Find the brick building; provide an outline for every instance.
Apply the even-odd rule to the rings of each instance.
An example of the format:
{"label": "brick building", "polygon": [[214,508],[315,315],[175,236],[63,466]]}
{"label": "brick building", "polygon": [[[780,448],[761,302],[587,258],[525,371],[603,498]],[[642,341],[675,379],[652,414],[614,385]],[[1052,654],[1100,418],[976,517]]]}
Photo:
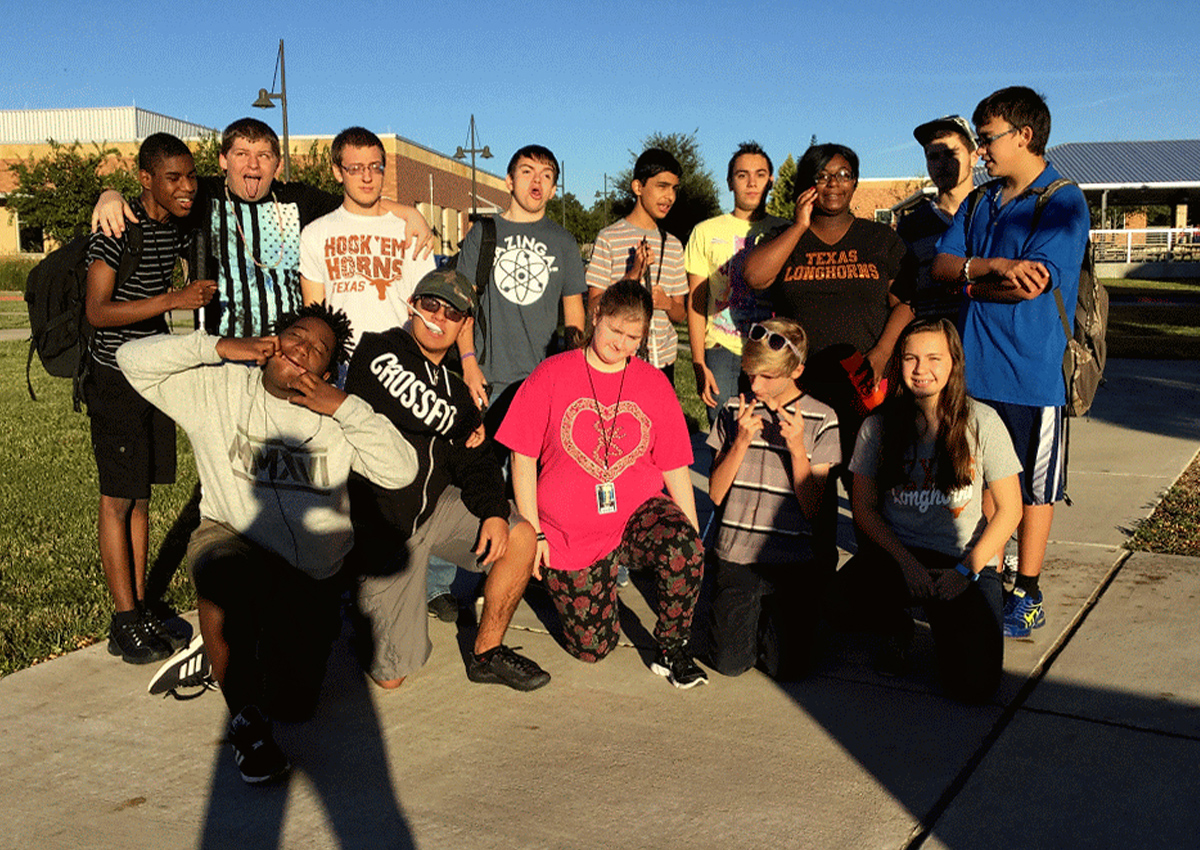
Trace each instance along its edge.
{"label": "brick building", "polygon": [[[100,171],[133,166],[139,142],[154,132],[169,132],[191,143],[221,132],[216,129],[131,106],[70,109],[0,110],[0,256],[41,253],[47,246],[39,229],[23,228],[15,212],[7,209],[7,197],[18,185],[10,164],[43,157],[50,152],[49,138],[65,144],[77,141],[86,146],[96,144],[116,150]],[[387,160],[385,197],[417,206],[440,238],[438,253],[453,253],[465,233],[471,206],[471,166],[398,135],[380,134]],[[496,211],[507,207],[508,194],[503,177],[476,168],[477,207],[481,211]],[[289,147],[293,162],[304,159],[315,144],[326,157],[334,135],[289,137]]]}

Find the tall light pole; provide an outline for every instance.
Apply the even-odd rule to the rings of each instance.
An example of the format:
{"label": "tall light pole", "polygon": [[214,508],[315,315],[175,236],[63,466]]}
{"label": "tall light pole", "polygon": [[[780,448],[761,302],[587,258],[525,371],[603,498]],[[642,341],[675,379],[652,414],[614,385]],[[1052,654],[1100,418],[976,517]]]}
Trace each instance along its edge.
{"label": "tall light pole", "polygon": [[[607,187],[607,175],[605,172],[603,176],[604,184],[603,198],[605,203],[604,226],[607,226],[609,222],[609,191]],[[601,193],[594,193],[594,197],[599,198],[601,197]]]}
{"label": "tall light pole", "polygon": [[468,144],[471,146],[465,150],[462,146],[458,146],[453,158],[457,160],[464,160],[469,153],[471,160],[472,189],[471,196],[472,205],[471,220],[477,220],[476,168],[475,157],[478,153],[484,160],[493,157],[488,146],[476,148],[476,127],[473,113],[470,119]]}
{"label": "tall light pole", "polygon": [[277,57],[276,70],[279,76],[280,92],[274,94],[274,76],[272,83],[272,92],[260,87],[258,99],[251,106],[259,108],[274,108],[273,100],[280,100],[282,109],[283,159],[284,170],[283,175],[284,182],[289,182],[291,177],[286,86],[286,76],[284,58],[284,40],[280,39]]}

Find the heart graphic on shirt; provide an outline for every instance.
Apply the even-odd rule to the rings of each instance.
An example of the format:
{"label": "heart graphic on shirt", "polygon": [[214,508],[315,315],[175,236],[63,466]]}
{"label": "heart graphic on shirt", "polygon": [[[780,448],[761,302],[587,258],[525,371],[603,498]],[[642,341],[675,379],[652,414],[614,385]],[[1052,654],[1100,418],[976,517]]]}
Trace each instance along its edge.
{"label": "heart graphic on shirt", "polygon": [[[579,398],[566,408],[560,430],[560,440],[565,450],[587,474],[601,481],[613,481],[645,454],[650,442],[650,420],[635,402],[626,400],[616,405],[600,405],[592,398]],[[631,436],[627,430],[632,424],[638,428],[636,444],[630,450]],[[605,469],[605,437],[608,441],[608,469]],[[576,438],[577,428],[584,445],[580,445]]]}

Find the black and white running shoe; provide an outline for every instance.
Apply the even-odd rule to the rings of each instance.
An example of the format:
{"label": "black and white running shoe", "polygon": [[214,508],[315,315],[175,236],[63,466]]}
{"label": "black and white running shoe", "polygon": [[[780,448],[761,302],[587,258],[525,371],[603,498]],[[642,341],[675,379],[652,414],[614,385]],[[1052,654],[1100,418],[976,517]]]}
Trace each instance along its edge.
{"label": "black and white running shoe", "polygon": [[232,746],[235,760],[244,781],[250,784],[268,783],[283,777],[290,769],[291,765],[272,737],[270,723],[256,706],[249,705],[230,721],[228,740]]}
{"label": "black and white running shoe", "polygon": [[201,635],[198,630],[189,643],[165,662],[152,677],[148,687],[148,692],[153,695],[170,695],[177,699],[192,699],[217,686],[211,675],[211,667]]}
{"label": "black and white running shoe", "polygon": [[655,661],[651,663],[650,668],[655,674],[664,677],[675,687],[681,689],[689,689],[698,685],[703,685],[708,683],[707,675],[703,670],[683,648],[670,652],[663,650]]}

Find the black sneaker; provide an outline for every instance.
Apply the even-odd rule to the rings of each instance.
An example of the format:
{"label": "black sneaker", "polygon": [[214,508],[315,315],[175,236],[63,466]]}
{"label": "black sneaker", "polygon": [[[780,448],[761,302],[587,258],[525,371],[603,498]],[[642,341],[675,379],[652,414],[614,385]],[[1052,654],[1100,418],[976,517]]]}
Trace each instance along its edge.
{"label": "black sneaker", "polygon": [[290,770],[289,762],[272,738],[270,723],[255,705],[246,707],[230,721],[228,740],[233,749],[235,760],[244,781],[250,784],[262,784],[280,778]]}
{"label": "black sneaker", "polygon": [[110,626],[108,652],[112,655],[120,655],[125,663],[138,664],[145,664],[163,660],[171,655],[173,651],[170,646],[152,633],[140,619],[135,619],[118,626],[115,621]]}
{"label": "black sneaker", "polygon": [[427,604],[429,616],[445,622],[456,622],[459,615],[459,607],[457,601],[451,593],[443,593],[429,600]]}
{"label": "black sneaker", "polygon": [[139,617],[144,626],[158,639],[169,646],[172,652],[176,652],[183,648],[188,642],[188,638],[168,627],[150,607],[139,604]]}
{"label": "black sneaker", "polygon": [[151,695],[168,694],[179,700],[194,698],[217,686],[211,675],[211,667],[203,641],[198,632],[188,644],[163,664],[151,679],[147,690]]}
{"label": "black sneaker", "polygon": [[482,657],[471,654],[467,667],[468,678],[473,682],[503,684],[520,691],[531,691],[541,687],[548,683],[551,677],[536,663],[503,644],[484,653]]}
{"label": "black sneaker", "polygon": [[682,689],[688,689],[698,685],[707,684],[708,679],[706,674],[686,651],[681,648],[672,652],[662,651],[658,659],[652,663],[650,669],[656,674],[667,678],[674,687]]}

